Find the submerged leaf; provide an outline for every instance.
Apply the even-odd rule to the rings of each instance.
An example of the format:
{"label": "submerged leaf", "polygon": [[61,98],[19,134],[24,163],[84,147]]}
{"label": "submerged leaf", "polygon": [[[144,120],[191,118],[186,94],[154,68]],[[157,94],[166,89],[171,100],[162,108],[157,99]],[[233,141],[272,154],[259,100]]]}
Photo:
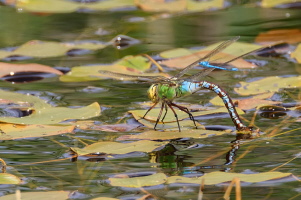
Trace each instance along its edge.
{"label": "submerged leaf", "polygon": [[164,146],[168,142],[161,142],[149,141],[143,140],[145,141],[140,141],[128,143],[108,142],[98,142],[88,146],[82,149],[78,148],[71,148],[72,152],[73,151],[80,156],[95,153],[102,152],[100,153],[115,154],[124,154],[137,151],[142,152],[151,152],[160,147]]}
{"label": "submerged leaf", "polygon": [[269,92],[276,92],[280,90],[278,89],[285,88],[290,88],[301,87],[301,76],[291,77],[286,77],[284,78],[276,76],[272,76],[274,77],[270,77],[264,78],[260,80],[248,83],[246,82],[240,82],[241,87],[237,88],[234,88],[235,92],[236,92],[241,95],[246,95],[259,94]]}
{"label": "submerged leaf", "polygon": [[[19,184],[23,181],[22,180],[14,175],[6,173],[0,173],[0,184]],[[0,199],[2,199],[1,196]]]}
{"label": "submerged leaf", "polygon": [[112,186],[125,187],[141,188],[142,187],[159,185],[165,183],[167,179],[167,176],[163,173],[156,173],[158,174],[154,174],[147,176],[140,177],[126,178],[109,178],[110,183]]}

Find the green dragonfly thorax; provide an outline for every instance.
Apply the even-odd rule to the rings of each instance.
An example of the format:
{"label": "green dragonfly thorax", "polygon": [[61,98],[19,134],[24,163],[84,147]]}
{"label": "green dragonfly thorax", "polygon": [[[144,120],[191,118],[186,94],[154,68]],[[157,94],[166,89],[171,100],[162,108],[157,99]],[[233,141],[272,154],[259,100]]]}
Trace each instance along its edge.
{"label": "green dragonfly thorax", "polygon": [[149,99],[153,102],[156,103],[163,100],[167,100],[171,102],[172,101],[176,98],[182,97],[187,95],[191,94],[189,90],[189,92],[186,90],[184,89],[183,91],[183,83],[180,81],[168,81],[170,82],[162,83],[158,83],[151,85],[147,92],[148,94]]}

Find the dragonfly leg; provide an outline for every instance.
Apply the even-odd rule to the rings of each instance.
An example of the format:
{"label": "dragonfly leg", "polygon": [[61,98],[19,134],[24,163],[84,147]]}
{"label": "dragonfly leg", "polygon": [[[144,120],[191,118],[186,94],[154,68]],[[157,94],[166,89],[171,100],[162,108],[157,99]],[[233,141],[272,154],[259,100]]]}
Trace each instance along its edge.
{"label": "dragonfly leg", "polygon": [[153,104],[146,112],[142,118],[143,119],[144,119],[146,115],[147,115],[149,111],[153,109],[158,103],[159,102],[157,102]]}
{"label": "dragonfly leg", "polygon": [[158,116],[154,127],[154,130],[156,130],[156,127],[161,117],[163,110],[163,109],[165,106],[165,102],[162,102],[162,105]]}
{"label": "dragonfly leg", "polygon": [[173,106],[173,103],[171,102],[167,102],[168,107],[170,107],[172,111],[173,112],[177,122],[179,131],[180,133],[181,131],[179,123],[178,117],[175,111],[172,106]]}
{"label": "dragonfly leg", "polygon": [[197,126],[194,118],[190,111],[189,112],[188,108],[181,106],[178,105],[174,103],[171,103],[172,106],[176,107],[182,111],[188,114],[190,119],[191,120],[192,120],[197,130]]}
{"label": "dragonfly leg", "polygon": [[165,113],[161,121],[163,123],[165,122],[163,122],[167,114],[168,108],[166,104],[165,104],[164,108],[165,106]]}

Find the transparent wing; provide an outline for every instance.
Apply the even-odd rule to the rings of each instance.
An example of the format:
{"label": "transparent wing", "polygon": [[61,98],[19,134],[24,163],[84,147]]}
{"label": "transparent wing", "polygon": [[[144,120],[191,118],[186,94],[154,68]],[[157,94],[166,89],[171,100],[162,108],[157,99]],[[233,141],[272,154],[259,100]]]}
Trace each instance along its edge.
{"label": "transparent wing", "polygon": [[[173,77],[173,79],[177,79],[181,77],[189,70],[198,65],[199,65],[199,62],[203,61],[217,54],[233,43],[237,41],[240,37],[241,36],[237,36],[229,40],[228,40],[224,42],[219,45],[214,49],[211,51],[206,55],[200,59],[192,63],[186,67]],[[211,72],[213,70],[212,68]]]}
{"label": "transparent wing", "polygon": [[[191,81],[196,81],[203,77],[207,76],[210,72],[211,72],[216,68],[209,68],[202,70],[203,71],[197,73],[193,75],[188,78]],[[226,62],[222,63],[215,64],[215,66],[221,66],[226,65],[230,63],[247,55],[263,49],[267,48],[266,46],[264,47],[262,47],[251,51],[236,57]]]}
{"label": "transparent wing", "polygon": [[105,75],[112,76],[118,78],[125,78],[137,80],[142,81],[156,82],[157,81],[164,80],[167,78],[163,76],[150,76],[144,75],[146,76],[131,75],[120,73],[114,72],[103,70],[99,70],[98,72]]}

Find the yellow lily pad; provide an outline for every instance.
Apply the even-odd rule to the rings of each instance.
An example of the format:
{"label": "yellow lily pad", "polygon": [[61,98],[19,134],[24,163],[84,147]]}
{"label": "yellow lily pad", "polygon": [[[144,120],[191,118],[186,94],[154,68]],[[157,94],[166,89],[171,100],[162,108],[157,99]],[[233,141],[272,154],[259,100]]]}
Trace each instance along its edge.
{"label": "yellow lily pad", "polygon": [[261,2],[261,6],[267,8],[274,7],[278,5],[290,3],[295,2],[299,2],[299,0],[293,0],[295,1],[289,0],[262,0]]}
{"label": "yellow lily pad", "polygon": [[136,3],[138,7],[145,11],[156,12],[177,12],[184,11],[186,8],[186,4],[187,4],[186,0],[168,1],[168,2],[160,0],[151,0],[145,1],[141,0],[137,0]]}
{"label": "yellow lily pad", "polygon": [[167,140],[181,138],[194,138],[198,139],[202,138],[206,138],[214,136],[218,136],[227,133],[231,132],[229,131],[218,131],[199,129],[191,129],[187,130],[182,130],[181,132],[177,131],[167,131],[161,132],[163,131],[157,131],[153,130],[144,132],[140,134],[134,135],[125,135],[118,138],[118,140]]}
{"label": "yellow lily pad", "polygon": [[[65,200],[69,199],[69,196],[70,192],[64,191],[46,191],[42,192],[42,191],[40,192],[21,192],[21,198],[19,199],[26,200],[38,200],[45,199],[46,196],[48,200]],[[0,197],[0,200],[16,200],[16,194],[11,194],[7,195]]]}
{"label": "yellow lily pad", "polygon": [[78,4],[75,3],[70,1],[54,0],[19,0],[21,1],[17,1],[16,6],[17,8],[25,10],[31,12],[51,13],[64,13],[73,12],[77,10],[78,8]]}
{"label": "yellow lily pad", "polygon": [[299,44],[295,50],[290,54],[291,58],[292,58],[296,59],[298,63],[301,63],[301,44]]}
{"label": "yellow lily pad", "polygon": [[286,77],[284,78],[276,76],[272,76],[272,77],[263,78],[263,79],[256,81],[248,83],[246,82],[240,82],[241,87],[237,88],[234,88],[235,92],[236,92],[241,95],[246,95],[259,94],[269,92],[276,92],[280,90],[278,89],[285,88],[292,88],[301,87],[301,76],[293,77]]}
{"label": "yellow lily pad", "polygon": [[54,107],[42,100],[34,96],[11,92],[0,90],[0,95],[1,99],[5,99],[9,102],[14,103],[28,110],[32,110],[32,114],[28,116],[18,118],[14,117],[0,117],[0,121],[8,123],[21,124],[56,124],[65,120],[72,119],[85,119],[93,117],[99,116],[101,111],[98,103],[96,102],[88,106],[79,108]]}
{"label": "yellow lily pad", "polygon": [[0,58],[4,59],[3,58],[11,56],[25,56],[42,58],[64,56],[69,51],[73,49],[80,49],[95,50],[105,48],[110,43],[101,43],[85,42],[79,43],[81,42],[73,43],[63,43],[48,41],[44,41],[34,40],[26,43],[22,45],[13,51],[0,51]]}
{"label": "yellow lily pad", "polygon": [[20,184],[22,182],[20,178],[19,178],[14,175],[6,173],[0,173],[0,184]]}
{"label": "yellow lily pad", "polygon": [[224,0],[220,0],[202,1],[198,2],[198,1],[191,0],[187,0],[187,10],[190,11],[204,11],[212,9],[220,9],[224,8]]}
{"label": "yellow lily pad", "polygon": [[[212,114],[221,113],[228,113],[228,111],[226,107],[220,107],[220,108],[208,110],[200,111],[196,112],[192,112],[190,113],[194,116],[200,116]],[[160,112],[160,108],[153,108],[145,117],[145,119],[151,121],[156,121],[159,113]],[[146,111],[147,110],[132,110],[128,112],[131,113],[134,117],[136,120],[140,120],[144,115]],[[164,120],[164,122],[175,122],[176,120],[175,116],[174,115],[171,110],[168,110],[168,111]],[[189,118],[188,114],[182,111],[175,109],[176,114],[177,113],[179,121],[184,119]],[[238,114],[244,114],[244,112],[242,110],[238,109],[237,110]],[[163,115],[165,111],[164,111],[162,115]]]}
{"label": "yellow lily pad", "polygon": [[109,178],[110,183],[112,186],[125,187],[139,188],[149,186],[153,186],[163,184],[166,182],[167,178],[167,176],[163,173],[156,173],[158,174],[154,174],[147,176],[140,177],[126,178]]}
{"label": "yellow lily pad", "polygon": [[232,181],[233,178],[239,178],[241,182],[242,181],[244,182],[255,183],[260,182],[287,177],[292,175],[291,173],[273,172],[268,172],[252,174],[229,173],[225,172],[212,172],[204,175],[204,176],[193,178],[184,177],[180,176],[176,176],[168,177],[167,182],[168,184],[177,183],[185,183],[198,184],[202,184],[203,180],[205,185],[212,185],[219,184]]}
{"label": "yellow lily pad", "polygon": [[108,142],[98,142],[88,146],[82,149],[74,147],[70,149],[80,156],[99,152],[103,153],[112,154],[124,154],[137,151],[142,152],[151,152],[158,148],[163,146],[167,144],[167,142],[161,142],[151,141],[143,140],[145,141],[140,141],[128,143]]}
{"label": "yellow lily pad", "polygon": [[27,125],[7,124],[1,124],[1,130],[3,131],[2,135],[0,132],[0,140],[11,140],[23,138],[38,137],[43,137],[62,134],[66,133],[70,133],[74,130],[75,126],[57,125],[58,126],[44,125]]}

